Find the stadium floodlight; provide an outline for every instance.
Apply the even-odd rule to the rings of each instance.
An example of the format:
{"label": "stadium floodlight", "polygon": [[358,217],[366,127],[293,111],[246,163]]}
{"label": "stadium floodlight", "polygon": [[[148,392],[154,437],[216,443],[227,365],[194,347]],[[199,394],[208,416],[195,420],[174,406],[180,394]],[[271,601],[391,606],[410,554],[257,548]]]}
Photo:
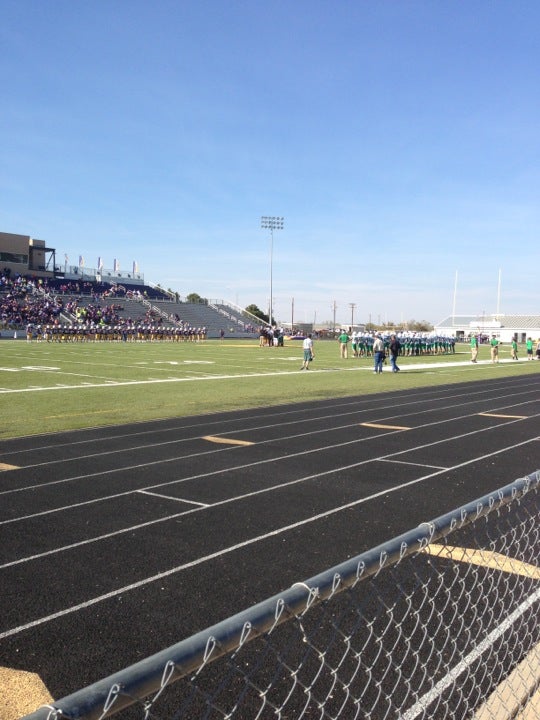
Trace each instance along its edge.
{"label": "stadium floodlight", "polygon": [[269,324],[272,325],[273,313],[273,234],[274,230],[282,230],[284,226],[284,217],[268,216],[261,216],[261,228],[270,230],[271,237],[270,244],[270,288],[269,311],[268,318],[269,316]]}

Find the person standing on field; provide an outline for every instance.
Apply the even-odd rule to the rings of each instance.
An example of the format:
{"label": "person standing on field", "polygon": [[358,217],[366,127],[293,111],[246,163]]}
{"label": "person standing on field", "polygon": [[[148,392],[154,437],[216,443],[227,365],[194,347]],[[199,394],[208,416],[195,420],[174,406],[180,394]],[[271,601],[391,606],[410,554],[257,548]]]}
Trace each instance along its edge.
{"label": "person standing on field", "polygon": [[490,343],[491,351],[490,349],[491,355],[491,363],[499,363],[499,347],[500,341],[493,335]]}
{"label": "person standing on field", "polygon": [[389,348],[390,357],[390,361],[392,372],[399,372],[400,370],[397,364],[397,359],[400,352],[401,344],[399,340],[396,335],[392,335],[390,339]]}
{"label": "person standing on field", "polygon": [[470,340],[471,358],[471,362],[475,363],[477,362],[478,352],[478,338],[476,335],[472,335]]}
{"label": "person standing on field", "polygon": [[310,334],[303,340],[303,364],[300,370],[309,370],[309,364],[313,359],[313,346],[312,335]]}
{"label": "person standing on field", "polygon": [[533,343],[532,338],[528,337],[526,343],[527,359],[532,361],[533,357]]}
{"label": "person standing on field", "polygon": [[516,336],[514,336],[511,342],[511,355],[512,359],[517,361],[518,359],[518,345]]}
{"label": "person standing on field", "polygon": [[350,338],[347,332],[343,330],[339,336],[338,340],[340,347],[340,356],[343,360],[348,358],[348,345]]}
{"label": "person standing on field", "polygon": [[373,344],[374,362],[374,373],[379,374],[383,372],[383,362],[385,358],[384,347],[384,343],[382,337],[378,334],[375,339]]}

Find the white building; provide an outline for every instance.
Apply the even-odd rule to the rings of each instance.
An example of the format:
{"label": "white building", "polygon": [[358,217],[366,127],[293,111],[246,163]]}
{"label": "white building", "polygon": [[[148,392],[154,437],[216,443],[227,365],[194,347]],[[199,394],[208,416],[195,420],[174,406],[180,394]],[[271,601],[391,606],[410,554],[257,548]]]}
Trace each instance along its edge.
{"label": "white building", "polygon": [[463,315],[449,316],[435,326],[435,330],[442,335],[453,336],[459,339],[464,339],[474,335],[481,335],[490,337],[494,335],[504,343],[509,342],[516,336],[518,342],[523,343],[529,337],[535,340],[540,339],[540,315],[528,315],[482,314],[484,315],[467,316]]}

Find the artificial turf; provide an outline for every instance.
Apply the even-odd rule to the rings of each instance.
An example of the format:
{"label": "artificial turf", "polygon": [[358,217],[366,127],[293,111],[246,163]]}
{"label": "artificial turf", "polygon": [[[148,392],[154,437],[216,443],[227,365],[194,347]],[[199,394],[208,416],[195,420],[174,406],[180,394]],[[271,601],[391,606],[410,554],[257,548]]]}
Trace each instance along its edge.
{"label": "artificial turf", "polygon": [[309,371],[301,371],[302,347],[299,341],[286,341],[284,347],[259,347],[258,341],[210,340],[198,343],[115,343],[42,343],[3,339],[0,344],[0,397],[1,409],[0,436],[4,438],[82,428],[125,423],[335,397],[373,393],[539,372],[540,363],[523,358],[517,362],[504,362],[510,358],[509,347],[502,346],[500,363],[494,367],[489,361],[489,347],[480,347],[479,364],[471,364],[467,344],[456,345],[456,354],[400,358],[402,373],[392,374],[389,365],[381,376],[372,374],[372,358],[340,358],[338,344],[332,341],[315,341],[315,358]]}

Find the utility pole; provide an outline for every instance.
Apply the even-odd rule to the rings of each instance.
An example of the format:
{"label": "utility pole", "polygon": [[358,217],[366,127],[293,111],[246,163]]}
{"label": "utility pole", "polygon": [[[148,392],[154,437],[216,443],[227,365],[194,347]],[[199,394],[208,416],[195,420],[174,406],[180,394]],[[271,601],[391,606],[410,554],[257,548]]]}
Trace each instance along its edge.
{"label": "utility pole", "polygon": [[351,309],[351,331],[353,330],[354,324],[354,311],[356,307],[356,304],[354,303],[349,303],[349,305]]}

